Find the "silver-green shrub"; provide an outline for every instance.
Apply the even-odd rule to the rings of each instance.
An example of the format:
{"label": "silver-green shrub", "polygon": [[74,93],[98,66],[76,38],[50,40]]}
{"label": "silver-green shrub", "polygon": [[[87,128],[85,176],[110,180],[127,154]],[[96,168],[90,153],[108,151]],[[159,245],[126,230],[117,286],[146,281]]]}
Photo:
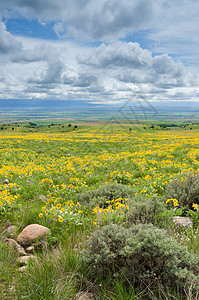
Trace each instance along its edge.
{"label": "silver-green shrub", "polygon": [[157,221],[159,214],[166,210],[167,209],[166,204],[158,199],[155,195],[150,198],[149,198],[145,195],[135,195],[129,202],[129,211],[127,215],[127,222],[131,224],[147,223],[151,223],[153,224]]}
{"label": "silver-green shrub", "polygon": [[167,185],[165,193],[165,200],[170,198],[174,198],[178,200],[179,204],[181,207],[192,208],[193,203],[198,204],[199,204],[199,174],[194,175],[193,173],[189,173],[183,180],[179,179],[178,178],[173,180]]}
{"label": "silver-green shrub", "polygon": [[109,277],[122,277],[124,282],[134,288],[147,288],[152,289],[160,287],[166,291],[167,288],[174,291],[179,291],[184,294],[184,289],[190,285],[198,287],[199,257],[189,253],[186,248],[180,245],[167,235],[166,231],[155,227],[152,225],[134,225],[130,228],[124,228],[118,225],[110,224],[99,229],[91,236],[88,249],[83,251],[83,258],[90,267],[90,279],[95,280],[98,278],[105,279]]}
{"label": "silver-green shrub", "polygon": [[103,185],[97,189],[91,190],[89,190],[83,193],[78,195],[78,200],[80,203],[84,203],[84,202],[88,203],[92,206],[100,205],[98,206],[100,207],[104,207],[108,206],[107,201],[110,201],[114,199],[123,198],[123,199],[127,198],[132,197],[135,191],[130,187],[126,185],[112,183],[108,183]]}

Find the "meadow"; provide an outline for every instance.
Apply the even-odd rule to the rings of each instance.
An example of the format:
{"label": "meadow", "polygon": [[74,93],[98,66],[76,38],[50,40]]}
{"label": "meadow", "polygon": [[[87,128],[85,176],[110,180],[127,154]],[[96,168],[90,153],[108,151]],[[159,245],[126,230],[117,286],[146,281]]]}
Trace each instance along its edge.
{"label": "meadow", "polygon": [[[144,130],[142,125],[134,126],[129,131],[129,125],[118,126],[84,125],[78,124],[76,130],[57,130],[44,127],[40,130],[30,130],[19,128],[13,130],[1,130],[0,135],[0,153],[1,157],[0,180],[0,231],[11,225],[16,225],[19,231],[29,224],[36,223],[46,226],[52,230],[46,244],[37,250],[38,262],[31,264],[26,272],[20,273],[17,269],[16,256],[10,252],[3,239],[0,244],[0,299],[74,299],[80,291],[88,291],[97,299],[198,299],[199,243],[199,174],[199,129],[185,130],[181,128]],[[158,277],[157,266],[138,271],[139,268],[134,260],[135,255],[155,252],[159,246],[159,235],[164,244],[160,250],[168,260],[168,264],[175,265],[177,258],[180,262],[174,272],[169,274],[171,267],[164,266]],[[118,255],[118,244],[127,242],[129,232],[137,238],[129,244],[138,251],[127,255],[127,249]],[[181,216],[190,217],[193,221],[193,228],[186,228],[173,224],[172,216]],[[121,232],[113,250],[110,246],[115,237],[105,230]],[[174,262],[172,250],[178,251],[178,246],[183,248],[179,252],[186,256],[187,264],[179,254]],[[131,274],[136,274],[132,279],[128,271],[123,275],[129,265],[131,269]],[[110,247],[104,255],[102,249],[107,247],[107,242]],[[174,248],[163,248],[171,242]],[[152,237],[157,240],[157,245],[153,245]],[[191,275],[192,281],[185,281]],[[169,277],[174,278],[173,282],[169,282]],[[2,183],[6,178],[10,183]],[[96,235],[102,238],[96,240]],[[168,234],[168,240],[164,239]],[[133,264],[137,266],[135,271]],[[106,241],[108,235],[110,240]],[[139,252],[137,246],[141,247]],[[108,259],[110,253],[110,263]]]}

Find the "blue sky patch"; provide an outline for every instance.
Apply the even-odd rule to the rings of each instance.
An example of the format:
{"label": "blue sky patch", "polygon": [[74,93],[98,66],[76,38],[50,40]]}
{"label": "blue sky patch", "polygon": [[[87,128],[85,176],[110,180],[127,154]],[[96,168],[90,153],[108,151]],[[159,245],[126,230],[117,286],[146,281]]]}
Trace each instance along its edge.
{"label": "blue sky patch", "polygon": [[27,37],[44,39],[57,40],[58,38],[53,28],[54,28],[54,22],[46,22],[42,25],[38,20],[34,19],[33,20],[27,19],[5,19],[2,21],[4,21],[6,25],[7,31],[14,35]]}
{"label": "blue sky patch", "polygon": [[128,42],[136,42],[140,44],[141,48],[145,49],[149,49],[149,50],[153,48],[154,41],[148,38],[150,31],[146,30],[142,30],[138,31],[135,32],[131,33],[130,33],[125,36],[125,38],[121,39],[121,41]]}

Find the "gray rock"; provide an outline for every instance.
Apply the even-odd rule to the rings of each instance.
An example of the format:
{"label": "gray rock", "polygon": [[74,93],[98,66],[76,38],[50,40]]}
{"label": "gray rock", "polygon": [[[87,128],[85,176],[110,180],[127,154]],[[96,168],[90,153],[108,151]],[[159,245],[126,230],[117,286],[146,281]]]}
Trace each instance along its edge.
{"label": "gray rock", "polygon": [[187,217],[184,217],[176,216],[172,218],[174,223],[177,225],[178,225],[191,228],[193,227],[193,222],[191,218]]}
{"label": "gray rock", "polygon": [[7,227],[2,233],[2,235],[6,236],[8,238],[16,238],[17,236],[17,227],[14,225]]}
{"label": "gray rock", "polygon": [[31,246],[35,241],[43,239],[45,240],[46,239],[46,235],[49,231],[50,233],[50,229],[44,226],[37,224],[31,224],[26,227],[22,231],[17,238],[17,241],[20,245],[25,246]]}
{"label": "gray rock", "polygon": [[23,247],[17,243],[14,239],[6,238],[5,240],[7,243],[9,247],[10,251],[13,251],[18,252],[16,253],[20,256],[22,256],[26,255],[26,253]]}

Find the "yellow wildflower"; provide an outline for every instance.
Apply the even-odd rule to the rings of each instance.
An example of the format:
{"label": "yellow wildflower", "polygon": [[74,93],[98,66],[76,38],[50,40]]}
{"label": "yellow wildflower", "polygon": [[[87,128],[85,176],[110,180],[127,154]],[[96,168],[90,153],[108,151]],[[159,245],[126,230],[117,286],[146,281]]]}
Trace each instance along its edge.
{"label": "yellow wildflower", "polygon": [[194,203],[193,202],[192,208],[193,206],[194,210],[197,210],[197,208],[199,205]]}

